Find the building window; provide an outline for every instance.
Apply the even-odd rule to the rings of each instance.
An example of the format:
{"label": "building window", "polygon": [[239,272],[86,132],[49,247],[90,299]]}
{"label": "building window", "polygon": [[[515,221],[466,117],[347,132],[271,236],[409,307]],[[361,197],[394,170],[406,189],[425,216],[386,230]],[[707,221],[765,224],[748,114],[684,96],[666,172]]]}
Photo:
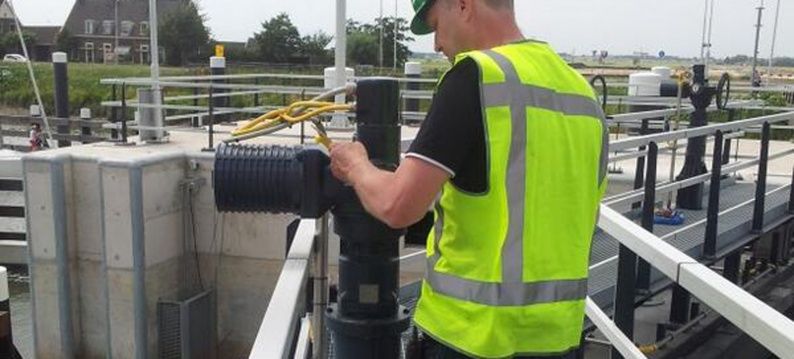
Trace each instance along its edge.
{"label": "building window", "polygon": [[145,21],[144,21],[140,23],[139,32],[140,35],[143,36],[147,36],[149,33],[149,23]]}
{"label": "building window", "polygon": [[94,20],[85,20],[85,34],[94,34]]}
{"label": "building window", "polygon": [[85,62],[92,63],[94,62],[94,46],[93,42],[86,42],[84,46],[85,54]]}
{"label": "building window", "polygon": [[121,24],[120,32],[121,36],[122,36],[126,37],[131,35],[134,24],[134,22],[128,21],[122,21]]}
{"label": "building window", "polygon": [[145,64],[149,62],[149,46],[147,45],[141,44],[139,48],[140,60],[140,64]]}
{"label": "building window", "polygon": [[112,20],[104,20],[102,23],[102,33],[105,35],[110,35],[114,34],[114,21]]}

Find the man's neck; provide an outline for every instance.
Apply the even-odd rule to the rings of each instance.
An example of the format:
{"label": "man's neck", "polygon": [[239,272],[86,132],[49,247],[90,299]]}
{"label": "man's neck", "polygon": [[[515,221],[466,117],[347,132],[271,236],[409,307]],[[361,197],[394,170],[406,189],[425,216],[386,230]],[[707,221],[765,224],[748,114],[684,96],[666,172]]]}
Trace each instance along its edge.
{"label": "man's neck", "polygon": [[516,25],[513,22],[512,24],[492,26],[488,31],[484,32],[478,47],[481,49],[488,49],[524,40],[525,39],[523,35]]}

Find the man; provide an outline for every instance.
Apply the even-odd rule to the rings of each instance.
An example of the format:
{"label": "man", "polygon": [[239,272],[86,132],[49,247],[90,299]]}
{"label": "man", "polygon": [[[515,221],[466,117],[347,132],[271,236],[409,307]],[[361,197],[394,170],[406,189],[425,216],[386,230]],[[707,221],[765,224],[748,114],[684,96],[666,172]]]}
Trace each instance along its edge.
{"label": "man", "polygon": [[416,14],[411,27],[415,34],[435,33],[435,48],[455,63],[441,81],[425,122],[400,167],[393,173],[379,170],[367,160],[367,152],[361,144],[338,144],[330,150],[334,175],[354,187],[367,211],[393,228],[405,227],[419,220],[436,198],[434,227],[428,236],[427,271],[414,319],[416,324],[431,341],[431,358],[487,357],[568,357],[579,346],[584,316],[590,242],[596,222],[597,209],[604,190],[608,135],[603,114],[588,83],[544,43],[525,40],[516,25],[512,0],[412,0]]}

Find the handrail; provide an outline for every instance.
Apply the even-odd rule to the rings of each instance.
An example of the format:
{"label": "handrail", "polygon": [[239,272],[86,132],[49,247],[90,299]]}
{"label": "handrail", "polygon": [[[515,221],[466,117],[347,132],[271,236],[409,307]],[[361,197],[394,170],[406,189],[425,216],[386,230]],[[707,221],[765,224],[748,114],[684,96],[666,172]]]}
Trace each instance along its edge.
{"label": "handrail", "polygon": [[601,205],[598,226],[646,261],[659,271],[691,293],[705,304],[717,312],[774,354],[782,358],[794,358],[794,322],[785,316],[710,269],[659,238],[607,206]]}
{"label": "handrail", "polygon": [[250,354],[249,358],[288,358],[296,339],[294,335],[298,326],[298,322],[305,307],[301,300],[309,275],[310,264],[315,243],[316,219],[302,219],[298,227],[293,242],[270,301]]}
{"label": "handrail", "polygon": [[680,130],[640,136],[623,139],[610,143],[609,152],[615,152],[639,147],[647,145],[652,142],[660,143],[682,139],[696,137],[711,135],[719,131],[726,132],[740,130],[747,127],[760,125],[766,122],[771,124],[786,121],[794,120],[794,112],[783,113],[759,117],[743,120],[690,128]]}

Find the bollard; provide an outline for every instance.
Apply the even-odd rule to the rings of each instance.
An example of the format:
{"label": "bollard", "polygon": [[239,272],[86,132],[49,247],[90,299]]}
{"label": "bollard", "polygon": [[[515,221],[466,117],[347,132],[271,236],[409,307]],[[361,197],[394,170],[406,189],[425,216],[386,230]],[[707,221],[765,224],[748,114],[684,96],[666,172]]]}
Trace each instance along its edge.
{"label": "bollard", "polygon": [[91,128],[87,122],[91,120],[92,116],[90,108],[80,108],[81,132],[81,136],[84,137],[81,143],[86,144],[92,142],[86,138],[92,136],[92,132]]}
{"label": "bollard", "polygon": [[0,266],[0,358],[17,358],[17,353],[13,343],[13,338],[12,334],[9,292],[7,278],[7,268]]}
{"label": "bollard", "polygon": [[[411,81],[410,79],[417,79],[421,77],[422,71],[422,67],[421,63],[415,62],[406,62],[404,66],[404,74],[409,80],[406,84],[406,89],[411,91],[415,91],[420,90],[420,83]],[[419,99],[410,98],[405,100],[405,112],[419,112]]]}
{"label": "bollard", "polygon": [[[68,123],[69,115],[68,75],[67,62],[67,54],[63,52],[56,52],[52,54],[54,84],[55,116],[63,122],[57,126],[57,133],[63,135],[68,135],[70,131],[69,121]],[[58,147],[70,146],[71,142],[67,140],[57,140]]]}
{"label": "bollard", "polygon": [[[210,71],[212,76],[222,76],[226,74],[226,57],[222,57],[214,56],[210,58]],[[218,108],[227,107],[228,97],[221,96],[217,96],[227,91],[225,90],[216,88],[212,90],[213,94],[212,105],[217,111]],[[216,115],[215,123],[220,122],[225,122],[228,117],[225,115],[222,116]],[[218,84],[225,83],[225,80],[217,79],[213,79],[211,83]]]}

